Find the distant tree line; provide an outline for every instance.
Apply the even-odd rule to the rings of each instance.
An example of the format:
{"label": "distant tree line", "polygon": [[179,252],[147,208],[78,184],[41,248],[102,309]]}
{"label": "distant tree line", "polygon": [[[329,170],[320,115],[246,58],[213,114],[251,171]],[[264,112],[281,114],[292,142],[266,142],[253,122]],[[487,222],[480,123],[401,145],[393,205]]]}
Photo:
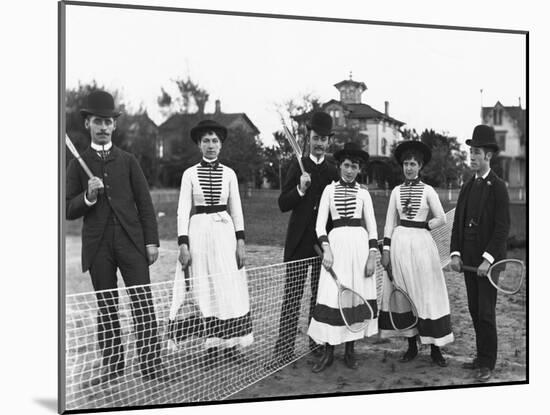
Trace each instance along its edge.
{"label": "distant tree line", "polygon": [[[138,160],[150,185],[177,187],[184,170],[200,160],[199,148],[189,139],[190,124],[168,154],[161,159],[158,129],[142,107],[133,113],[128,113],[123,104],[118,108],[123,111],[117,122],[117,128],[113,136],[113,143],[119,147],[134,154]],[[267,147],[257,138],[241,129],[230,129],[220,155],[220,160],[235,170],[240,182],[259,187],[266,182],[270,187],[279,188],[290,163],[294,156],[290,147],[281,131],[273,132],[274,144]],[[467,165],[467,153],[461,150],[457,138],[429,129],[419,134],[413,129],[404,129],[402,133],[405,140],[420,140],[432,149],[432,159],[421,172],[424,181],[435,187],[459,187],[471,174]],[[174,79],[179,95],[173,98],[163,87],[156,102],[165,118],[172,114],[196,114],[199,119],[209,98],[209,93],[188,77],[187,79]],[[66,130],[79,151],[83,151],[89,146],[90,138],[78,111],[85,106],[85,97],[94,89],[103,89],[94,81],[89,84],[82,84],[66,91]],[[292,118],[322,108],[319,99],[309,94],[296,99],[285,101],[276,109],[287,121],[302,147],[306,133],[298,127]],[[402,169],[392,156],[377,164],[377,186],[392,188],[403,180]],[[361,141],[361,135],[357,129],[348,128],[339,131],[338,138],[329,150],[331,153],[338,150],[344,141]],[[367,166],[360,177],[365,178],[372,172],[373,166]],[[120,102],[122,97],[118,91],[109,91],[115,96],[115,102]],[[72,158],[70,152],[66,151],[67,164]],[[498,174],[498,159],[493,165]]]}

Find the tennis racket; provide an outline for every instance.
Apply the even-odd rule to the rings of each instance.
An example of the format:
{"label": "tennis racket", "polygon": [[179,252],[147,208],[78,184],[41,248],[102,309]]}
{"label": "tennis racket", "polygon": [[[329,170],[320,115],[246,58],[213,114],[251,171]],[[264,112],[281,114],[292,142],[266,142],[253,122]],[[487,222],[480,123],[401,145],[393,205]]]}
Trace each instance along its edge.
{"label": "tennis racket", "polygon": [[[348,330],[355,333],[365,330],[369,323],[374,317],[374,311],[370,305],[360,294],[348,287],[340,283],[337,276],[332,268],[327,270],[333,279],[337,286],[338,292],[338,305],[341,317]],[[323,253],[318,245],[313,245],[316,252],[322,259]]]}
{"label": "tennis racket", "polygon": [[67,134],[65,134],[65,143],[68,148],[73,155],[77,160],[87,175],[90,179],[94,177],[93,173],[91,171],[88,167],[84,160],[83,160]]}
{"label": "tennis racket", "polygon": [[[514,259],[504,259],[493,264],[489,269],[487,277],[492,285],[498,290],[503,293],[512,295],[517,293],[521,290],[526,274],[526,267],[522,260]],[[473,272],[477,272],[477,267],[465,265],[461,268],[465,271]]]}
{"label": "tennis racket", "polygon": [[391,325],[396,331],[405,331],[414,328],[418,322],[418,312],[412,300],[406,291],[396,284],[390,266],[386,270],[388,277],[393,287],[389,297],[388,312]]}
{"label": "tennis racket", "polygon": [[286,125],[284,120],[281,116],[281,120],[283,127],[283,132],[286,139],[289,143],[297,159],[302,174],[306,172],[303,165],[302,158],[302,151],[295,137]]}

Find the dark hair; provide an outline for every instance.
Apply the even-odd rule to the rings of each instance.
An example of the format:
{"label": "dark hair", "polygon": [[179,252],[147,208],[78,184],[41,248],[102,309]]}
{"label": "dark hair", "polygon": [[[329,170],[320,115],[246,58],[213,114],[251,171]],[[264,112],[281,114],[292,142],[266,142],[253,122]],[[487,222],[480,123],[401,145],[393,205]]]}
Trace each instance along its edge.
{"label": "dark hair", "polygon": [[424,165],[424,157],[422,153],[422,152],[414,150],[415,149],[409,149],[405,151],[401,157],[400,162],[401,165],[406,160],[413,159],[417,161],[420,164]]}
{"label": "dark hair", "polygon": [[361,168],[363,164],[363,161],[361,157],[355,157],[348,155],[344,155],[338,159],[337,162],[338,163],[338,167],[340,167],[342,163],[346,160],[350,160],[353,163],[357,163]]}
{"label": "dark hair", "polygon": [[486,155],[487,152],[491,152],[493,155],[494,157],[497,154],[498,150],[495,150],[497,149],[491,147],[487,147],[481,146],[481,147]]}
{"label": "dark hair", "polygon": [[198,145],[202,140],[203,137],[209,134],[215,134],[216,136],[220,141],[220,142],[222,141],[218,133],[219,132],[217,132],[213,130],[204,130],[199,133],[197,143]]}

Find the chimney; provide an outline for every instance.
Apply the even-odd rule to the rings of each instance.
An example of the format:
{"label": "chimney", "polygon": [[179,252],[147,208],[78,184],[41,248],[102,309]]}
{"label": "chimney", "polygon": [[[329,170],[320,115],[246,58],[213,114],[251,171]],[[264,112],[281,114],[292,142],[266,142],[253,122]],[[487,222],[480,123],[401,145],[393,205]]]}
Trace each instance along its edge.
{"label": "chimney", "polygon": [[387,101],[383,102],[385,103],[385,115],[388,116],[389,116],[389,102]]}
{"label": "chimney", "polygon": [[215,112],[216,114],[220,114],[221,112],[221,103],[219,99],[218,98],[215,102]]}

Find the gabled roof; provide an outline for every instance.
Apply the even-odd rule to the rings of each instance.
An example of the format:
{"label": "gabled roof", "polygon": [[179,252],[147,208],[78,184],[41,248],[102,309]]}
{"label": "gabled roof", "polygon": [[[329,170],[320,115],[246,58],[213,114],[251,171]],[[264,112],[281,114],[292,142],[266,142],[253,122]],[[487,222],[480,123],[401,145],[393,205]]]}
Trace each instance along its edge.
{"label": "gabled roof", "polygon": [[482,117],[484,118],[490,114],[495,108],[501,108],[513,119],[517,122],[517,126],[521,133],[525,135],[525,116],[526,110],[521,108],[520,106],[503,106],[499,100],[495,105],[490,107],[482,107]]}
{"label": "gabled roof", "polygon": [[[332,98],[331,100],[325,103],[321,107],[324,111],[329,105],[336,104],[340,105],[346,113],[345,117],[349,119],[379,119],[386,120],[401,126],[407,124],[375,109],[368,105],[363,103],[355,104],[345,104]],[[295,121],[308,121],[311,117],[313,111],[292,117]]]}
{"label": "gabled roof", "polygon": [[200,114],[186,114],[178,113],[172,115],[163,123],[159,127],[160,130],[169,130],[178,129],[184,126],[193,126],[202,120],[208,119],[213,120],[223,125],[230,129],[232,124],[240,119],[243,119],[256,136],[260,133],[259,129],[255,126],[245,113],[222,113]]}

